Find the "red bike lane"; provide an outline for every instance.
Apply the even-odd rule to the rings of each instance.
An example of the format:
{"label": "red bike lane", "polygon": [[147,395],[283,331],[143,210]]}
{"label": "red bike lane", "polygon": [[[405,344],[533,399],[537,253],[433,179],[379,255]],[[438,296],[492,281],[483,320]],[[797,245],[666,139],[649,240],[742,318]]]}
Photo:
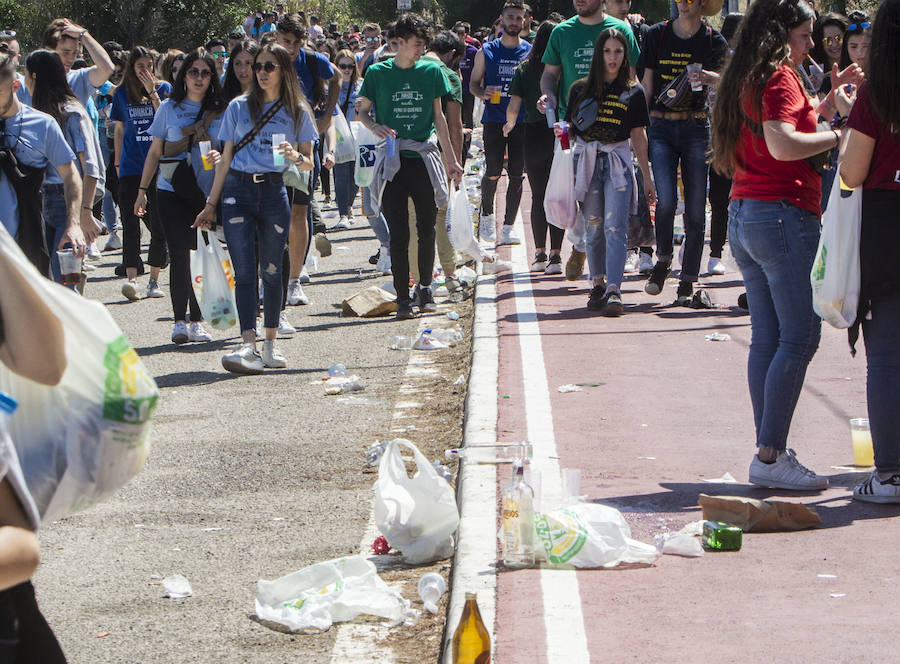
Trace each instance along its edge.
{"label": "red bike lane", "polygon": [[[740,553],[708,553],[699,559],[664,556],[653,567],[573,571],[542,569],[498,572],[494,661],[500,663],[635,661],[866,661],[898,620],[885,609],[885,589],[897,578],[892,546],[900,535],[900,508],[854,503],[849,490],[864,474],[845,469],[852,461],[848,418],[865,416],[865,363],[863,347],[855,360],[849,354],[845,333],[824,325],[821,345],[810,367],[788,439],[803,464],[831,478],[831,488],[819,494],[762,490],[746,483],[754,447],[753,423],[745,371],[750,335],[750,317],[735,304],[742,288],[739,272],[700,279],[721,309],[696,310],[671,306],[677,282],[670,279],[660,297],[645,295],[643,277],[628,274],[623,285],[624,317],[608,319],[586,310],[589,282],[527,272],[534,251],[529,224],[519,224],[524,246],[499,248],[502,258],[514,260],[514,273],[497,278],[499,357],[497,436],[500,441],[533,440],[536,450],[549,448],[551,468],[579,468],[584,499],[614,506],[623,513],[635,539],[651,543],[656,533],[676,530],[702,517],[696,501],[700,493],[774,497],[815,505],[824,525],[816,530],[746,535]],[[530,196],[526,185],[520,216],[529,220]],[[558,392],[559,385],[592,382],[576,392]],[[706,341],[713,331],[730,335],[729,341]],[[729,472],[738,483],[710,483]],[[509,479],[508,468],[499,472],[500,489]],[[544,495],[555,481],[543,475]]]}

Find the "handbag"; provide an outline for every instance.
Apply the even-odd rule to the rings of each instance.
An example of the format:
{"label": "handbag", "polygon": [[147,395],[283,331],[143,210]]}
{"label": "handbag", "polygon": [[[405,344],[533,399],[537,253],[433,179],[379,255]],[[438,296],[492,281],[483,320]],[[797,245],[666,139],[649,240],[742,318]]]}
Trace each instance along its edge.
{"label": "handbag", "polygon": [[671,109],[682,107],[689,98],[692,93],[690,81],[687,76],[686,71],[678,75],[663,88],[657,98],[657,102]]}
{"label": "handbag", "polygon": [[572,119],[572,124],[581,132],[587,131],[597,120],[598,107],[599,105],[596,97],[591,96],[580,103]]}

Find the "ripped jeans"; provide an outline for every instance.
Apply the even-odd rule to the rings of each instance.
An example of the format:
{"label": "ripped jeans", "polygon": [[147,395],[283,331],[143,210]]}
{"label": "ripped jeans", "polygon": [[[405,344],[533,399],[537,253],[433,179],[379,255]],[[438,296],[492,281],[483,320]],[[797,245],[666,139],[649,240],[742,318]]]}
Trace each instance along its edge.
{"label": "ripped jeans", "polygon": [[[264,328],[278,328],[282,297],[282,260],[290,226],[290,206],[280,172],[267,174],[263,182],[253,182],[253,175],[231,170],[227,176],[222,196],[222,217],[225,236],[235,275],[235,293],[241,332],[255,329],[257,305],[257,269],[258,265],[263,285]],[[258,236],[259,262],[254,247],[254,235]]]}
{"label": "ripped jeans", "polygon": [[627,246],[627,231],[633,184],[630,176],[625,188],[619,191],[613,186],[610,175],[609,155],[598,152],[593,175],[583,202],[579,206],[585,221],[585,236],[586,252],[591,280],[605,275],[608,286],[620,287],[623,277]]}

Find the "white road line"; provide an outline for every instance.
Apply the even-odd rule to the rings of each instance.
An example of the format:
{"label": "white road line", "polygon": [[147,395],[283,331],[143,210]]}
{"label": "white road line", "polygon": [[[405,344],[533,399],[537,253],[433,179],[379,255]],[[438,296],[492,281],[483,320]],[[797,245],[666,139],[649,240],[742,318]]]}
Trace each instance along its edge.
{"label": "white road line", "polygon": [[[524,387],[524,399],[528,438],[534,447],[533,469],[541,471],[542,501],[544,509],[558,504],[562,496],[560,472],[553,426],[553,418],[535,302],[532,290],[526,246],[524,242],[511,248],[514,275],[514,288]],[[574,570],[541,569],[540,575],[546,635],[548,663],[580,664],[590,661],[582,611],[578,581]],[[516,220],[520,236],[524,237],[520,214]]]}

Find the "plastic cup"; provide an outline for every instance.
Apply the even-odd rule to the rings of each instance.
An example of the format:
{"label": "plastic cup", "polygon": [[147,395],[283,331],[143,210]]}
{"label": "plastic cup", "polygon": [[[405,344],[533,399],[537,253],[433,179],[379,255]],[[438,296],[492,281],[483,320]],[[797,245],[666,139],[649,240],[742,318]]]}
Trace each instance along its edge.
{"label": "plastic cup", "polygon": [[273,160],[275,166],[284,166],[284,158],[279,147],[285,140],[285,134],[281,133],[276,133],[272,135],[272,142]]}
{"label": "plastic cup", "polygon": [[63,284],[69,286],[73,286],[78,284],[80,280],[82,267],[82,257],[76,256],[71,248],[57,251],[57,255]]}
{"label": "plastic cup", "polygon": [[200,152],[204,170],[208,171],[213,169],[213,164],[211,160],[208,155],[211,148],[211,141],[200,141],[198,145]]}
{"label": "plastic cup", "polygon": [[394,350],[411,350],[414,341],[412,337],[406,336],[394,336],[391,340],[390,348]]}
{"label": "plastic cup", "polygon": [[689,63],[686,68],[691,85],[691,90],[695,92],[702,91],[703,85],[700,79],[700,75],[702,71],[702,65],[698,63]]}
{"label": "plastic cup", "polygon": [[556,122],[556,115],[554,107],[548,106],[545,110],[545,115],[548,128],[553,128]]}
{"label": "plastic cup", "polygon": [[570,149],[570,140],[568,123],[564,121],[560,121],[555,124],[555,128],[559,130],[559,134],[558,136],[560,143],[561,150],[566,150]]}
{"label": "plastic cup", "polygon": [[562,481],[563,497],[564,501],[575,500],[581,495],[580,489],[581,469],[566,468],[562,470]]}
{"label": "plastic cup", "polygon": [[495,104],[499,104],[501,100],[501,90],[498,88],[493,91],[490,98],[490,103]]}
{"label": "plastic cup", "polygon": [[854,418],[850,420],[852,445],[853,449],[854,465],[859,466],[874,466],[874,452],[872,439],[869,424],[868,418]]}

